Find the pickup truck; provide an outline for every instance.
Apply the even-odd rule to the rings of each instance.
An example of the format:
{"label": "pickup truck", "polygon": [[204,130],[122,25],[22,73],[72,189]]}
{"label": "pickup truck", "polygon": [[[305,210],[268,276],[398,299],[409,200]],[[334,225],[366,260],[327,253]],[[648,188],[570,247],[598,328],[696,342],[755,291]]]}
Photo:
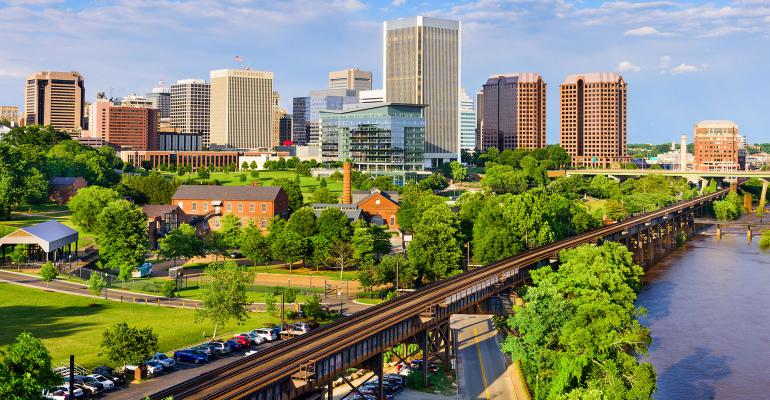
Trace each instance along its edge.
{"label": "pickup truck", "polygon": [[307,333],[318,326],[318,324],[305,323],[304,321],[299,323],[291,324],[285,327],[285,329],[280,332],[280,337],[285,340],[291,339],[296,336],[302,335]]}

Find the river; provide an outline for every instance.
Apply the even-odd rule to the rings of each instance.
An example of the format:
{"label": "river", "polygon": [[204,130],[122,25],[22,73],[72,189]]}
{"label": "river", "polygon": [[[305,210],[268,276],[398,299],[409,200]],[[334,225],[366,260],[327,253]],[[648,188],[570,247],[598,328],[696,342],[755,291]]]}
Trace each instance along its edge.
{"label": "river", "polygon": [[637,304],[647,309],[649,314],[640,321],[650,328],[653,340],[647,360],[656,367],[658,388],[654,398],[659,400],[682,399],[770,399],[770,252],[758,249],[759,234],[749,243],[743,228],[729,228],[729,233],[717,239],[714,229],[710,229],[688,241],[683,248],[670,254],[646,273],[644,286],[639,295]]}

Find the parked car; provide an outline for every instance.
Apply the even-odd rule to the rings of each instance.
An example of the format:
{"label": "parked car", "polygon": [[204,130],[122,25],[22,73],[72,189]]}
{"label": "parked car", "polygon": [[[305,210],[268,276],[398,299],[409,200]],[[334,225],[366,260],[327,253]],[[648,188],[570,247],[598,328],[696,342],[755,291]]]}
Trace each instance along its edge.
{"label": "parked car", "polygon": [[192,350],[199,351],[205,353],[210,359],[213,355],[214,357],[214,352],[212,348],[206,345],[202,345],[194,347],[193,346]]}
{"label": "parked car", "polygon": [[276,338],[280,338],[280,333],[284,328],[280,326],[276,326],[269,329],[274,333],[274,334]]}
{"label": "parked car", "polygon": [[[359,389],[362,393],[367,394],[371,394],[377,396],[379,388],[379,384],[370,382],[361,386]],[[395,392],[387,385],[383,384],[383,388],[384,400],[395,400]]]}
{"label": "parked car", "polygon": [[407,385],[407,378],[404,376],[397,374],[385,374],[384,376],[384,380],[389,381],[396,382],[400,385],[402,389]]}
{"label": "parked car", "polygon": [[230,339],[225,342],[226,343],[231,347],[233,351],[239,350],[245,347],[247,347],[248,346],[241,343],[241,342],[234,339]]}
{"label": "parked car", "polygon": [[[410,368],[414,370],[422,370],[423,363],[423,359],[413,359],[410,364]],[[438,367],[434,364],[430,362],[428,362],[428,368],[429,372],[434,373],[438,373]]]}
{"label": "parked car", "polygon": [[[83,389],[84,392],[89,395],[93,395],[98,394],[104,391],[104,386],[99,382],[95,379],[87,376],[75,375],[73,379],[73,384],[79,388]],[[65,386],[68,386],[69,382],[69,377],[64,377]]]}
{"label": "parked car", "polygon": [[208,342],[206,345],[210,348],[211,348],[214,353],[218,355],[229,353],[233,350],[232,349],[229,344],[219,341],[211,341],[213,342]]}
{"label": "parked car", "polygon": [[[396,380],[396,379],[384,377],[383,380],[383,385],[393,392],[393,393],[397,393],[403,391],[403,385],[400,379]],[[376,376],[369,382],[375,385],[377,385],[379,381]]]}
{"label": "parked car", "polygon": [[[155,375],[163,371],[163,365],[157,362],[153,361],[149,361],[145,363],[147,370],[148,374],[153,375]],[[136,365],[126,365],[125,368],[128,371],[135,371],[137,367]]]}
{"label": "parked car", "polygon": [[[44,398],[51,400],[73,400],[69,398],[69,388],[64,386],[59,386],[41,390]],[[82,398],[85,394],[83,390],[76,386],[73,390],[73,395],[74,399]]]}
{"label": "parked car", "polygon": [[197,364],[204,363],[208,361],[208,355],[202,352],[196,350],[190,349],[181,350],[175,351],[174,355],[174,359],[179,362],[184,362]]}
{"label": "parked car", "polygon": [[258,350],[250,350],[244,353],[244,357],[250,356],[258,353]]}
{"label": "parked car", "polygon": [[250,346],[251,342],[250,338],[246,336],[238,335],[236,335],[231,339],[234,340],[242,345],[242,347],[246,347]]}
{"label": "parked car", "polygon": [[154,355],[147,361],[153,361],[158,363],[162,365],[164,370],[169,370],[175,368],[176,365],[175,360],[163,353],[158,352]]}
{"label": "parked car", "polygon": [[241,333],[237,336],[242,336],[246,337],[250,340],[250,344],[253,345],[257,345],[261,344],[266,341],[265,340],[264,338],[252,332],[248,332],[244,333]]}
{"label": "parked car", "polygon": [[108,366],[99,366],[93,369],[93,373],[100,375],[112,381],[115,385],[119,385],[124,384],[126,380],[123,374],[118,373],[112,368]]}
{"label": "parked car", "polygon": [[103,385],[105,391],[107,391],[111,390],[115,388],[115,383],[111,380],[101,375],[97,374],[92,374],[87,376],[93,378],[97,381]]}
{"label": "parked car", "polygon": [[261,338],[265,341],[273,341],[278,339],[280,330],[277,333],[275,330],[266,328],[258,328],[260,329],[255,329],[251,331],[251,333]]}

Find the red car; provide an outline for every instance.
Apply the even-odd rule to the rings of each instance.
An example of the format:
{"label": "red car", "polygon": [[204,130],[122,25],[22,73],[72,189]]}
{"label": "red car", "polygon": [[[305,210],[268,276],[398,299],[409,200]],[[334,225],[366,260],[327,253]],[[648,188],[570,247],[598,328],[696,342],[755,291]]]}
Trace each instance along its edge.
{"label": "red car", "polygon": [[245,336],[239,335],[237,335],[233,337],[233,341],[234,340],[244,348],[250,347],[251,339]]}

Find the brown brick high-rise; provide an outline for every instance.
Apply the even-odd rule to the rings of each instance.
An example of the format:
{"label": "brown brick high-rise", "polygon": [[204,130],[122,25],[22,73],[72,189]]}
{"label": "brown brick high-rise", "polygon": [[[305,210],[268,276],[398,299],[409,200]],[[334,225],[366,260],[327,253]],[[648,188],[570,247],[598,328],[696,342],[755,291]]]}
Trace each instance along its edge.
{"label": "brown brick high-rise", "polygon": [[84,87],[84,78],[77,72],[54,72],[46,71],[27,76],[25,98],[25,125],[50,125],[57,129],[73,134],[79,134],[83,123],[85,102]]}
{"label": "brown brick high-rise", "polygon": [[572,156],[572,166],[608,167],[614,164],[631,162],[626,150],[627,136],[627,86],[622,76],[611,72],[568,75],[560,88],[560,145]]}
{"label": "brown brick high-rise", "polygon": [[532,149],[546,147],[546,84],[538,73],[517,73],[508,74],[492,75],[483,86],[481,113],[482,114],[480,143],[482,153],[491,147],[495,147],[500,150],[517,148]]}

